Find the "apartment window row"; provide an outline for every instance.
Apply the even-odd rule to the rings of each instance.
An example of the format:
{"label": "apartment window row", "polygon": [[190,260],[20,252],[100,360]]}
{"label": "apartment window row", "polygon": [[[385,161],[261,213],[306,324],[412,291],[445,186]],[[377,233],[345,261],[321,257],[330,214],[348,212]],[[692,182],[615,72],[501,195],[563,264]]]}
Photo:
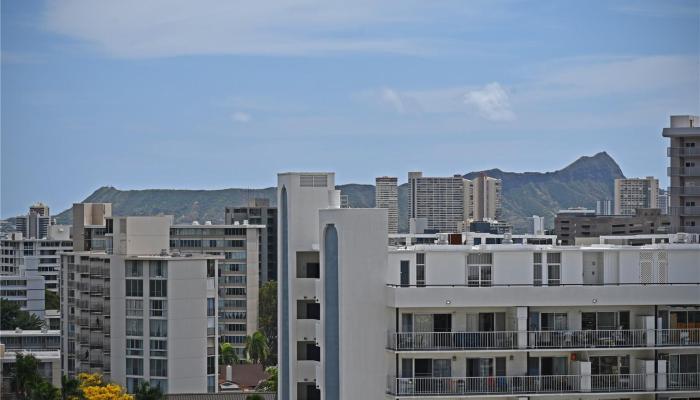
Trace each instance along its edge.
{"label": "apartment window row", "polygon": [[247,281],[247,277],[244,275],[236,275],[234,276],[223,276],[219,277],[219,284],[222,285],[228,285],[232,284],[245,285]]}
{"label": "apartment window row", "polygon": [[246,308],[246,300],[234,299],[219,299],[219,307],[220,309],[227,308]]}
{"label": "apartment window row", "polygon": [[561,284],[561,253],[533,253],[533,286],[543,286],[543,262],[544,256],[546,256],[547,268],[547,282],[548,286],[557,286]]}
{"label": "apartment window row", "polygon": [[245,320],[247,317],[247,312],[243,311],[225,311],[223,312],[219,312],[219,318],[222,319],[232,319]]}
{"label": "apartment window row", "polygon": [[247,269],[247,268],[246,264],[241,264],[235,263],[237,264],[220,264],[220,270],[223,272],[238,272],[245,273]]}
{"label": "apartment window row", "polygon": [[237,287],[235,288],[220,288],[219,291],[219,295],[224,296],[245,296],[247,292],[245,288],[241,288]]}

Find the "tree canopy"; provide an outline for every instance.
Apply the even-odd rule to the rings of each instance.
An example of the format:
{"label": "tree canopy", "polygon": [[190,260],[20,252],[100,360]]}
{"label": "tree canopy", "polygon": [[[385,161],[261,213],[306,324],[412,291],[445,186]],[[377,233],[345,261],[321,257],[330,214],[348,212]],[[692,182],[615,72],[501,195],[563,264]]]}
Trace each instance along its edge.
{"label": "tree canopy", "polygon": [[0,330],[13,330],[17,328],[25,330],[34,330],[41,329],[43,322],[40,318],[33,314],[26,311],[21,310],[21,307],[15,302],[4,299],[0,299]]}

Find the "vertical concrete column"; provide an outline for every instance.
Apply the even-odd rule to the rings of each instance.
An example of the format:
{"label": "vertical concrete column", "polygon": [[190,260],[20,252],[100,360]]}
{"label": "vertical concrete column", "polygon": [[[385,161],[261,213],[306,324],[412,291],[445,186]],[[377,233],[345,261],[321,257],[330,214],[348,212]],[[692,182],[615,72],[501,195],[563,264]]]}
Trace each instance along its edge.
{"label": "vertical concrete column", "polygon": [[667,360],[658,360],[657,363],[656,387],[655,390],[659,391],[663,391],[667,389]]}
{"label": "vertical concrete column", "polygon": [[521,306],[517,308],[516,312],[517,320],[517,334],[518,348],[523,349],[527,348],[528,342],[527,332],[528,326],[527,322],[528,312],[528,307]]}
{"label": "vertical concrete column", "polygon": [[656,333],[655,320],[654,316],[643,316],[642,319],[643,327],[645,330],[646,341],[645,342],[645,346],[650,347],[654,347],[656,343]]}

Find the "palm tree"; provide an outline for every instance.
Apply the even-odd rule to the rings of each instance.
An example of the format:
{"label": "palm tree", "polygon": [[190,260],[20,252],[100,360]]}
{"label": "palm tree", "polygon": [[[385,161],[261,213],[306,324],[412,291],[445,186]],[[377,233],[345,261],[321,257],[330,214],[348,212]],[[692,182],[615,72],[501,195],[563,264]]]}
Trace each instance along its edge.
{"label": "palm tree", "polygon": [[79,380],[64,375],[61,379],[61,400],[75,400],[81,398],[80,384]]}
{"label": "palm tree", "polygon": [[259,363],[266,359],[269,356],[270,350],[267,339],[261,331],[257,331],[250,336],[247,336],[245,340],[245,349],[249,359],[254,363]]}
{"label": "palm tree", "polygon": [[148,382],[142,382],[137,388],[134,394],[135,396],[135,400],[163,400],[164,396],[160,388],[156,386],[152,388]]}
{"label": "palm tree", "polygon": [[35,357],[31,355],[17,354],[13,373],[12,374],[12,387],[18,399],[25,400],[29,398],[33,387],[41,381],[41,378],[38,372],[39,368],[39,362]]}
{"label": "palm tree", "polygon": [[237,363],[237,354],[233,346],[229,343],[221,343],[219,350],[219,365],[227,365]]}

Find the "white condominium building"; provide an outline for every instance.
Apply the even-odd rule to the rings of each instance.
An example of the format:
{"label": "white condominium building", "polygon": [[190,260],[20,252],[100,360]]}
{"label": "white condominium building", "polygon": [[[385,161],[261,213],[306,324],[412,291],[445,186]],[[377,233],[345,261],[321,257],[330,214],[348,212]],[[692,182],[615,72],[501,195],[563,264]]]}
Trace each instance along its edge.
{"label": "white condominium building", "polygon": [[452,177],[424,177],[421,172],[409,172],[408,176],[409,190],[409,218],[427,218],[427,229],[443,232],[461,232],[464,226],[465,216],[465,195],[469,192],[465,187],[465,179],[459,175]]}
{"label": "white condominium building", "polygon": [[[63,254],[61,295],[63,371],[72,377],[81,372],[100,372],[108,379],[124,385],[131,393],[142,380],[159,387],[166,393],[204,393],[217,391],[218,287],[216,277],[219,257],[205,254],[185,254],[170,252],[169,245],[172,216],[111,218],[103,215],[101,219],[92,219],[89,230],[101,229],[104,236],[99,246],[109,251],[80,251]],[[84,231],[77,234],[93,245],[96,237],[88,238]],[[85,208],[79,207],[73,211],[79,213]]]}
{"label": "white condominium building", "polygon": [[388,228],[389,234],[394,234],[398,233],[398,192],[397,177],[376,177],[375,204],[375,208],[384,208],[388,210]]}
{"label": "white condominium building", "polygon": [[551,398],[574,399],[695,399],[700,391],[700,247],[686,236],[654,237],[654,245],[598,244],[583,247],[515,242],[508,236],[499,244],[451,244],[452,240],[387,247],[385,234],[375,224],[380,210],[337,210],[332,203],[332,185],[316,188],[299,186],[300,174],[280,174],[278,188],[280,200],[280,265],[290,271],[280,283],[280,399],[431,399],[494,398],[527,399]]}
{"label": "white condominium building", "polygon": [[670,116],[670,127],[663,129],[662,136],[669,138],[669,146],[667,150],[670,163],[668,170],[670,180],[669,195],[670,193],[669,212],[672,217],[672,227],[674,231],[679,232],[700,233],[700,116],[686,115]]}
{"label": "white condominium building", "polygon": [[473,214],[467,219],[472,219],[477,221],[490,220],[500,220],[502,212],[502,197],[501,193],[502,187],[502,181],[482,174],[471,181],[473,201],[471,208]]}
{"label": "white condominium building", "polygon": [[633,178],[615,179],[614,188],[614,215],[635,215],[637,209],[648,208],[659,208],[659,184],[658,179],[650,176],[645,178]]}

